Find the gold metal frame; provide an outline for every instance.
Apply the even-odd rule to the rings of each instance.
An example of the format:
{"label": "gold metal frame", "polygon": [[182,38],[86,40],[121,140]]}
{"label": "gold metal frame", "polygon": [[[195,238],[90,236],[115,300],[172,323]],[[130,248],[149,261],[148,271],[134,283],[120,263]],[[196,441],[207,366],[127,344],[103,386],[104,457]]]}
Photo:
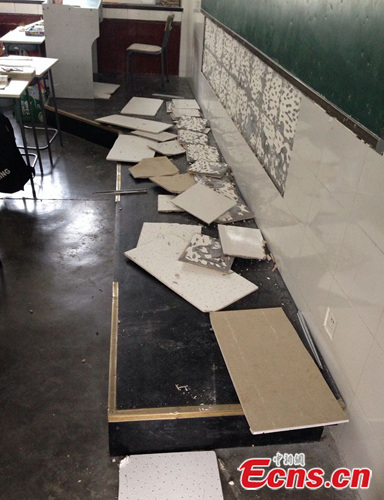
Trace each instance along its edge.
{"label": "gold metal frame", "polygon": [[119,288],[118,282],[113,282],[112,291],[112,306],[111,329],[110,356],[109,383],[108,408],[108,423],[116,423],[146,421],[163,420],[169,420],[199,418],[229,417],[234,416],[245,416],[240,404],[188,406],[182,407],[147,408],[127,410],[118,410],[116,404],[117,359],[118,333]]}

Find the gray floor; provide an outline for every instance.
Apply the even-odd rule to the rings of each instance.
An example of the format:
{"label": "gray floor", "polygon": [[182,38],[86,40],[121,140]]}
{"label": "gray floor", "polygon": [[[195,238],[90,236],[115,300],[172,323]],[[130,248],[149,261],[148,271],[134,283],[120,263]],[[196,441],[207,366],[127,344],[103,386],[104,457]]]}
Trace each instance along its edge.
{"label": "gray floor", "polygon": [[[115,166],[105,160],[107,150],[65,133],[63,148],[56,144],[54,148],[55,167],[51,170],[46,153],[44,157],[46,175],[35,179],[38,201],[32,200],[30,186],[24,192],[9,196],[0,195],[0,256],[3,264],[0,275],[0,365],[1,369],[0,498],[10,500],[102,499],[107,500],[116,498],[118,489],[118,460],[111,459],[108,453],[107,422],[107,395],[115,207],[113,197],[92,194],[99,189],[113,189],[115,184]],[[225,499],[313,498],[352,499],[357,495],[347,490],[337,492],[322,489],[314,492],[280,490],[275,492],[265,489],[255,492],[244,491],[240,488],[238,467],[246,457],[272,457],[277,453],[306,453],[307,466],[323,468],[330,472],[342,464],[331,435],[326,431],[320,443],[223,450],[217,450]]]}

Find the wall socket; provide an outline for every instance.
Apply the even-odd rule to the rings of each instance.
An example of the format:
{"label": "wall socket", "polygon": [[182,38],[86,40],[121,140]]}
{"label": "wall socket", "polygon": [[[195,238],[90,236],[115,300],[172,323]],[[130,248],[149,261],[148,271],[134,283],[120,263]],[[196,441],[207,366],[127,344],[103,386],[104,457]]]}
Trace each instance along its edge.
{"label": "wall socket", "polygon": [[337,324],[336,318],[335,317],[333,313],[328,306],[326,313],[325,318],[323,325],[331,340],[333,340],[333,338]]}

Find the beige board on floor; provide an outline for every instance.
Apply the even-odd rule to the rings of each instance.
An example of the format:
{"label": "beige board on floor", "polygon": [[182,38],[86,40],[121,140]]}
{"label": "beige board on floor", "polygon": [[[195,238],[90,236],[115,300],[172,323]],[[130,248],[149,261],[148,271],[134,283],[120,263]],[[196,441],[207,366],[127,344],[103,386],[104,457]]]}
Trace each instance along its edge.
{"label": "beige board on floor", "polygon": [[211,323],[252,433],[256,434],[323,426],[346,422],[347,418],[328,386],[314,361],[307,351],[289,320],[281,308],[271,308],[221,312],[210,314]]}
{"label": "beige board on floor", "polygon": [[232,207],[236,205],[236,201],[230,199],[222,195],[203,185],[198,183],[174,199],[173,203],[208,224],[212,223],[216,219]]}
{"label": "beige board on floor", "polygon": [[186,240],[171,235],[166,238],[158,238],[145,245],[141,245],[134,249],[125,252],[125,256],[134,262],[190,303],[203,312],[207,312],[220,310],[237,301],[259,288],[249,281],[235,273],[222,274],[211,270],[191,265],[178,260],[186,247]]}
{"label": "beige board on floor", "polygon": [[149,139],[151,139],[158,142],[164,142],[172,140],[178,138],[177,134],[175,134],[167,132],[156,133],[144,132],[139,130],[135,130],[131,132],[134,135],[145,137]]}
{"label": "beige board on floor", "polygon": [[182,193],[191,187],[195,185],[195,181],[192,175],[188,173],[183,174],[177,174],[170,176],[163,176],[151,177],[150,180],[161,187],[168,191],[168,192],[177,194]]}
{"label": "beige board on floor", "polygon": [[132,97],[128,103],[124,107],[121,111],[121,114],[133,115],[148,116],[155,116],[159,110],[164,100],[159,99],[138,97]]}
{"label": "beige board on floor", "polygon": [[136,165],[128,169],[134,178],[149,178],[155,176],[164,176],[177,174],[179,170],[167,157],[163,156],[162,157],[150,158],[146,158],[142,160]]}
{"label": "beige board on floor", "polygon": [[200,109],[200,107],[198,103],[195,99],[174,99],[173,98],[172,103],[174,109],[182,108],[187,109]]}
{"label": "beige board on floor", "polygon": [[104,123],[125,128],[144,131],[154,133],[159,133],[168,129],[172,127],[172,124],[169,124],[161,122],[134,117],[129,116],[117,115],[115,114],[102,117],[96,119],[97,122]]}
{"label": "beige board on floor", "polygon": [[145,158],[149,158],[153,157],[155,153],[149,146],[153,141],[143,138],[130,135],[119,135],[115,142],[106,159],[110,161],[132,163],[136,163]]}

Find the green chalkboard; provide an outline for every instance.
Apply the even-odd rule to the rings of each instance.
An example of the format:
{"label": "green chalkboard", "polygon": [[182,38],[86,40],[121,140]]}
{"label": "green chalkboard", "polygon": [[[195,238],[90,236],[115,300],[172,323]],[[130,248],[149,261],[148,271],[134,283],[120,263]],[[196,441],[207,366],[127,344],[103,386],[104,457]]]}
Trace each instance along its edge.
{"label": "green chalkboard", "polygon": [[380,0],[202,0],[202,8],[213,17],[242,37],[252,45],[277,62],[284,68],[367,128],[380,136],[384,128],[384,2]]}

